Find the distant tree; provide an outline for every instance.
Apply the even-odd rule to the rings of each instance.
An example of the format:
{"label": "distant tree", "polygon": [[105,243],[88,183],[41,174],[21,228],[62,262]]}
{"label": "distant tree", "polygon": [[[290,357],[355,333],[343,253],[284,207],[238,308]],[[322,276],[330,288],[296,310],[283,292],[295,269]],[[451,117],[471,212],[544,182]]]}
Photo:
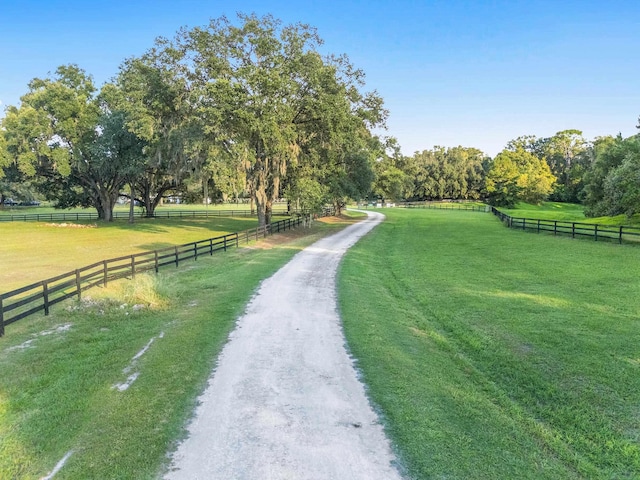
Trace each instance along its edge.
{"label": "distant tree", "polygon": [[411,160],[413,171],[404,171],[414,180],[413,199],[418,200],[450,198],[454,199],[476,199],[480,197],[484,187],[484,173],[483,162],[487,159],[479,149],[459,147],[447,148],[437,146],[433,149],[415,153]]}
{"label": "distant tree", "polygon": [[640,166],[640,134],[624,139],[619,135],[615,137],[603,137],[595,140],[593,147],[593,163],[591,168],[585,176],[584,200],[585,208],[585,215],[590,216],[616,215],[623,213],[630,215],[637,212],[637,170]]}
{"label": "distant tree", "polygon": [[0,130],[0,180],[6,175],[4,169],[10,166],[12,161],[11,157],[7,149],[7,142],[3,130]]}
{"label": "distant tree", "polygon": [[605,195],[608,200],[610,210],[608,215],[613,215],[623,213],[629,217],[640,212],[640,147],[640,142],[636,142],[636,147],[635,152],[629,152],[619,167],[613,169],[607,176],[605,180]]}
{"label": "distant tree", "polygon": [[606,179],[610,172],[622,164],[627,153],[627,147],[626,142],[620,134],[616,137],[608,136],[598,138],[594,141],[589,153],[592,159],[590,168],[585,174],[584,181],[585,185],[582,194],[585,207],[585,215],[589,217],[608,215],[613,210],[610,199],[605,191],[605,185]]}
{"label": "distant tree", "polygon": [[544,160],[540,160],[536,156],[522,148],[518,147],[515,151],[511,150],[503,150],[493,161],[487,174],[486,189],[491,205],[513,206],[518,199],[530,203],[539,203],[545,200],[552,191],[555,179],[548,166]]}
{"label": "distant tree", "polygon": [[121,67],[113,97],[119,108],[127,112],[127,129],[146,141],[143,152],[144,166],[143,173],[135,179],[134,186],[147,216],[152,216],[166,193],[180,189],[183,182],[195,172],[203,173],[208,145],[203,144],[203,125],[195,110],[197,103],[181,62],[185,54],[177,50],[166,41],[160,40],[157,48],[153,48],[141,56],[127,59]]}
{"label": "distant tree", "polygon": [[513,207],[519,198],[520,187],[518,185],[518,180],[520,173],[516,164],[511,157],[507,155],[499,154],[490,164],[486,177],[486,193],[488,203],[495,206]]}
{"label": "distant tree", "polygon": [[31,80],[29,87],[29,92],[22,97],[21,107],[10,107],[2,122],[6,150],[22,173],[34,179],[46,198],[56,201],[61,208],[78,205],[95,207],[100,218],[110,222],[115,203],[121,189],[130,173],[132,150],[138,148],[137,139],[122,132],[123,116],[116,112],[111,111],[104,99],[97,95],[91,77],[75,65],[60,66],[53,78]]}
{"label": "distant tree", "polygon": [[552,137],[545,139],[542,150],[545,158],[557,180],[554,190],[551,197],[556,200],[560,201],[577,202],[579,193],[583,187],[583,176],[585,172],[586,152],[589,143],[584,139],[580,130],[571,129],[558,132]]}

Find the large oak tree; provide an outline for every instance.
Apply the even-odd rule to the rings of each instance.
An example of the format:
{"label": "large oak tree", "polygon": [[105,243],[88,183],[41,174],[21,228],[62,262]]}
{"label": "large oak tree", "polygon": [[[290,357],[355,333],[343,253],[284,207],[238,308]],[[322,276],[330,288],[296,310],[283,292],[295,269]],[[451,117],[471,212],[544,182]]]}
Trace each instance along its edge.
{"label": "large oak tree", "polygon": [[29,85],[29,92],[22,97],[20,107],[10,107],[2,123],[6,155],[10,156],[22,173],[28,177],[34,178],[45,196],[63,207],[80,206],[95,206],[100,218],[108,221],[112,219],[113,209],[121,189],[136,168],[141,146],[138,138],[124,129],[125,118],[121,112],[113,111],[105,97],[98,94],[91,77],[76,66],[60,66],[53,77],[32,80]]}

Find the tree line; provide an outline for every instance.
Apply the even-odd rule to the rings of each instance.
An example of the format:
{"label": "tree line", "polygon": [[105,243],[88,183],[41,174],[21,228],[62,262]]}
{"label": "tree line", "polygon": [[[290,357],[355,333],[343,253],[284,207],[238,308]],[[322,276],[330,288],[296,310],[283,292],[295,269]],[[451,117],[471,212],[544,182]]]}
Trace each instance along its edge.
{"label": "tree line", "polygon": [[383,159],[374,166],[377,175],[372,192],[373,196],[384,199],[417,201],[449,199],[483,199],[492,205],[510,207],[519,201],[537,204],[546,200],[584,204],[586,216],[599,216],[625,214],[629,216],[640,212],[640,133],[624,139],[621,135],[598,137],[592,141],[585,140],[580,130],[564,130],[551,137],[522,136],[509,142],[499,154],[492,159],[476,148],[455,147],[451,148],[439,147],[419,152],[410,157],[399,155],[399,150]]}
{"label": "tree line", "polygon": [[62,208],[75,206],[94,207],[102,220],[111,220],[118,197],[129,197],[132,217],[134,203],[139,203],[150,217],[164,197],[174,194],[195,202],[215,198],[250,198],[262,226],[270,221],[272,204],[282,196],[299,209],[314,210],[330,202],[339,210],[350,200],[403,201],[454,199],[483,199],[496,206],[512,206],[519,201],[535,203],[547,200],[584,203],[587,216],[640,213],[640,136],[606,136],[587,141],[579,130],[565,130],[547,138],[523,136],[509,142],[493,159],[475,147],[439,147],[405,156],[394,138],[373,135],[373,129],[384,128],[388,113],[378,92],[364,92],[364,73],[353,66],[346,55],[321,55],[322,41],[314,28],[303,24],[285,25],[273,17],[239,14],[236,24],[223,17],[211,20],[207,26],[181,30],[173,39],[161,38],[143,55],[124,60],[116,78],[97,89],[91,76],[76,65],[60,66],[52,76],[31,80],[19,106],[9,106],[0,124],[0,202],[9,194],[26,201],[41,195]]}
{"label": "tree line", "polygon": [[173,40],[161,38],[145,54],[124,61],[116,78],[98,89],[91,76],[76,65],[60,66],[52,77],[31,80],[19,107],[8,107],[0,131],[0,170],[5,189],[34,189],[61,207],[80,206],[95,207],[101,219],[111,220],[115,203],[122,194],[140,203],[150,216],[166,194],[200,189],[205,200],[213,194],[236,197],[246,193],[255,204],[260,226],[269,223],[273,202],[283,196],[302,209],[313,209],[330,202],[340,209],[348,199],[364,197],[371,187],[374,161],[385,154],[384,141],[371,133],[373,128],[384,127],[387,113],[377,92],[362,92],[365,76],[343,55],[320,55],[319,46],[323,43],[314,28],[303,24],[285,25],[273,17],[239,14],[236,24],[223,17],[211,20],[208,26],[181,30]]}

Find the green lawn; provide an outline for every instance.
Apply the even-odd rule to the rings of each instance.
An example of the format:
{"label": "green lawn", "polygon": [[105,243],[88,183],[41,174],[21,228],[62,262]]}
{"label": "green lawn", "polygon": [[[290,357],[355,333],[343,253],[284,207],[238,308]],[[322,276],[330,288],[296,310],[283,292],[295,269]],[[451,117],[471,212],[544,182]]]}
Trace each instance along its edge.
{"label": "green lawn", "polygon": [[519,202],[514,209],[498,208],[502,211],[513,217],[551,220],[620,226],[620,225],[635,226],[640,226],[640,214],[630,218],[624,215],[601,217],[584,217],[584,205],[577,204],[554,202],[544,202],[539,205],[528,204]]}
{"label": "green lawn", "polygon": [[[265,243],[277,245],[273,248],[243,248],[186,263],[179,269],[166,269],[158,276],[139,275],[134,282],[122,281],[88,291],[83,302],[72,302],[55,307],[50,317],[34,316],[7,327],[6,337],[0,338],[0,479],[36,479],[44,477],[69,451],[73,452],[55,479],[155,479],[168,461],[166,455],[185,434],[185,426],[213,368],[218,354],[237,318],[262,279],[272,274],[302,248],[320,237],[345,226],[345,222],[316,222],[312,229],[298,229],[288,233],[290,240],[278,244],[278,236],[269,237]],[[121,391],[114,387],[136,372],[140,375],[128,389]],[[145,349],[149,349],[136,360],[135,356]]]}
{"label": "green lawn", "polygon": [[[156,211],[160,213],[167,211],[198,211],[235,210],[248,211],[250,208],[250,203],[223,203],[207,205],[201,204],[172,204],[166,203],[156,208]],[[96,210],[92,208],[55,209],[46,202],[37,207],[16,206],[14,207],[0,206],[0,215],[46,214],[55,213],[86,213],[97,214]],[[114,209],[115,212],[122,212],[129,213],[129,205],[117,205]],[[286,203],[278,203],[274,205],[274,209],[281,210],[286,208]],[[135,212],[137,216],[143,211],[141,207],[136,207]]]}
{"label": "green lawn", "polygon": [[107,222],[0,222],[0,237],[2,244],[0,251],[0,293],[51,277],[100,260],[201,240],[255,227],[258,219],[251,217],[230,218],[224,217],[188,219],[139,219],[133,224],[128,224],[126,220]]}
{"label": "green lawn", "polygon": [[484,479],[587,479],[640,478],[640,284],[638,274],[640,251],[637,247],[576,241],[506,229],[493,215],[468,212],[386,209],[387,220],[348,252],[339,274],[340,302],[348,343],[404,465],[413,478]]}
{"label": "green lawn", "polygon": [[591,220],[584,217],[584,206],[577,204],[554,202],[544,202],[539,205],[530,204],[519,202],[516,207],[511,209],[503,208],[498,209],[513,217],[558,220],[576,222],[586,222]]}

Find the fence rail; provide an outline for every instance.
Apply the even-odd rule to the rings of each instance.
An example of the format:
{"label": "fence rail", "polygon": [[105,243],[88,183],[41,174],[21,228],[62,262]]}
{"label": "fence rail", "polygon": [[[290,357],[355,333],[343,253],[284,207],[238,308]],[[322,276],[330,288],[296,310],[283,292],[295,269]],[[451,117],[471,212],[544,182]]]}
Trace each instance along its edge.
{"label": "fence rail", "polygon": [[[27,221],[69,221],[92,220],[98,220],[98,214],[89,212],[55,212],[51,213],[27,214],[0,214],[0,222]],[[178,210],[156,211],[153,216],[148,218],[185,218],[231,216],[240,217],[257,216],[249,210],[240,209],[220,210],[211,209],[213,210],[202,210],[184,211]],[[129,212],[118,211],[113,213],[113,219],[129,219]],[[286,208],[272,210],[272,215],[286,215],[289,213]],[[136,211],[135,218],[147,218],[145,214]]]}
{"label": "fence rail", "polygon": [[640,227],[624,226],[612,226],[597,224],[528,218],[512,217],[500,211],[494,207],[491,207],[491,212],[499,218],[507,227],[526,231],[545,232],[549,232],[555,235],[569,235],[573,238],[586,237],[590,237],[597,241],[601,240],[616,241],[621,244],[624,242],[636,242],[640,241]]}
{"label": "fence rail", "polygon": [[397,204],[399,208],[415,208],[430,209],[453,210],[459,210],[483,212],[487,212],[488,210],[486,205],[469,205],[463,202],[445,202],[447,203],[437,202],[433,203],[429,202],[405,202]]}
{"label": "fence rail", "polygon": [[[196,259],[202,255],[213,255],[213,253],[226,250],[271,234],[291,229],[307,221],[309,216],[299,216],[278,221],[265,226],[185,244],[103,260],[51,278],[28,285],[15,290],[0,294],[0,336],[4,335],[5,326],[42,311],[47,315],[53,305],[73,297],[81,298],[84,291],[100,285],[107,286],[109,282],[122,278],[134,278],[136,274],[152,270],[156,272],[163,266],[172,265],[178,266],[183,260]],[[329,210],[325,215],[331,215]]]}
{"label": "fence rail", "polygon": [[[468,205],[464,203],[453,202],[449,203],[442,203],[438,202],[434,203],[426,202],[405,202],[396,204],[396,208],[414,208],[429,209],[452,210],[459,210],[483,212],[488,212],[488,206],[484,205]],[[377,208],[379,207],[367,205],[358,206],[358,208],[367,210],[370,208]],[[387,208],[395,208],[393,207],[384,207]]]}

